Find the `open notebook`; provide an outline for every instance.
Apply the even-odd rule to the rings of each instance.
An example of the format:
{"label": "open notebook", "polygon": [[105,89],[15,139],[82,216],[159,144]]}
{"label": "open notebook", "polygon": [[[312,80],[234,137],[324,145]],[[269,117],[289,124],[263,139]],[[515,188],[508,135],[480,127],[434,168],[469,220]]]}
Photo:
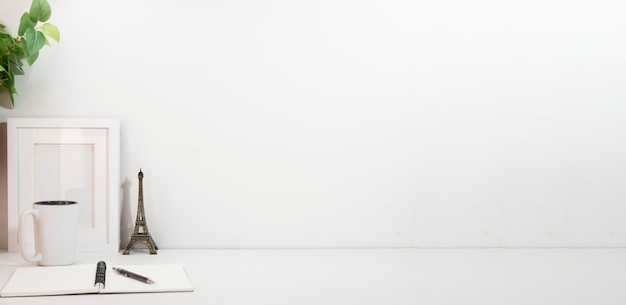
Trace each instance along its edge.
{"label": "open notebook", "polygon": [[[95,264],[46,267],[18,267],[0,292],[0,297],[34,296],[80,294],[132,293],[165,292],[188,292],[193,290],[183,265],[111,265],[106,268],[104,289],[95,284],[97,265]],[[149,284],[121,275],[114,271],[113,267],[122,268],[150,278],[155,283]]]}

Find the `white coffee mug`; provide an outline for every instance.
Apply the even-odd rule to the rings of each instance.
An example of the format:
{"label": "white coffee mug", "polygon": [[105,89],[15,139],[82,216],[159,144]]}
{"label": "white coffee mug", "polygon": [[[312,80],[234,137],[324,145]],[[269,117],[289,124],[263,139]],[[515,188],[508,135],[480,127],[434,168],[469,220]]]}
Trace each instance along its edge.
{"label": "white coffee mug", "polygon": [[[74,263],[76,254],[76,246],[79,206],[77,202],[73,201],[40,201],[34,203],[32,209],[28,209],[22,212],[19,224],[19,238],[21,242],[21,253],[24,259],[30,262],[35,262],[42,266],[69,265]],[[33,217],[35,248],[35,255],[28,255],[25,245],[25,227],[26,221],[29,216]]]}

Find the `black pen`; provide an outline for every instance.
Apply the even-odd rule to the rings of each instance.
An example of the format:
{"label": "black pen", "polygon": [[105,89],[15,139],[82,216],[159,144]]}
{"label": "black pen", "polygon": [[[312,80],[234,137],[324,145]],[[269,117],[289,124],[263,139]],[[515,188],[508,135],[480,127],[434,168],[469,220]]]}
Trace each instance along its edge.
{"label": "black pen", "polygon": [[99,261],[97,264],[96,274],[94,286],[98,285],[99,289],[103,289],[105,286],[106,265],[104,261]]}
{"label": "black pen", "polygon": [[118,273],[124,276],[143,282],[148,284],[152,284],[155,282],[154,281],[146,277],[129,271],[121,268],[113,267],[112,269],[116,271]]}

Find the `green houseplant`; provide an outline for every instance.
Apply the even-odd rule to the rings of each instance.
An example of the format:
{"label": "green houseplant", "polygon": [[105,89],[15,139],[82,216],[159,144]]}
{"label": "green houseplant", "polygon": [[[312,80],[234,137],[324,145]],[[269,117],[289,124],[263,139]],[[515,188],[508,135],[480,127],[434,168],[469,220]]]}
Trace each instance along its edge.
{"label": "green houseplant", "polygon": [[29,12],[24,12],[21,17],[17,34],[15,37],[6,31],[6,26],[0,23],[0,93],[7,90],[11,100],[11,105],[13,108],[15,101],[15,97],[18,93],[15,87],[15,75],[24,75],[23,64],[24,59],[31,66],[37,59],[40,51],[45,45],[49,45],[49,38],[59,42],[60,36],[58,28],[54,25],[47,22],[51,15],[51,8],[47,0],[33,0]]}

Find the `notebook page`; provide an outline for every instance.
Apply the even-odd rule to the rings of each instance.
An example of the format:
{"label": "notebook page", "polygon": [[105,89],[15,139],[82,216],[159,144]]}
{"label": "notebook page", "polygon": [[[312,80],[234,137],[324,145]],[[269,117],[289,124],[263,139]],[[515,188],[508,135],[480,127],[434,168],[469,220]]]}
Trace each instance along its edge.
{"label": "notebook page", "polygon": [[[153,292],[174,292],[193,291],[193,288],[189,280],[183,265],[177,264],[172,265],[113,265],[107,266],[106,283],[105,288],[99,293],[130,293]],[[121,268],[147,277],[155,282],[152,284],[148,284],[119,274],[111,268],[114,267]]]}
{"label": "notebook page", "polygon": [[39,266],[33,267],[18,267],[11,276],[0,293],[1,297],[20,296],[55,295],[73,294],[98,293],[98,288],[94,286],[96,264],[89,264],[87,265],[77,265],[65,266],[43,267]]}

